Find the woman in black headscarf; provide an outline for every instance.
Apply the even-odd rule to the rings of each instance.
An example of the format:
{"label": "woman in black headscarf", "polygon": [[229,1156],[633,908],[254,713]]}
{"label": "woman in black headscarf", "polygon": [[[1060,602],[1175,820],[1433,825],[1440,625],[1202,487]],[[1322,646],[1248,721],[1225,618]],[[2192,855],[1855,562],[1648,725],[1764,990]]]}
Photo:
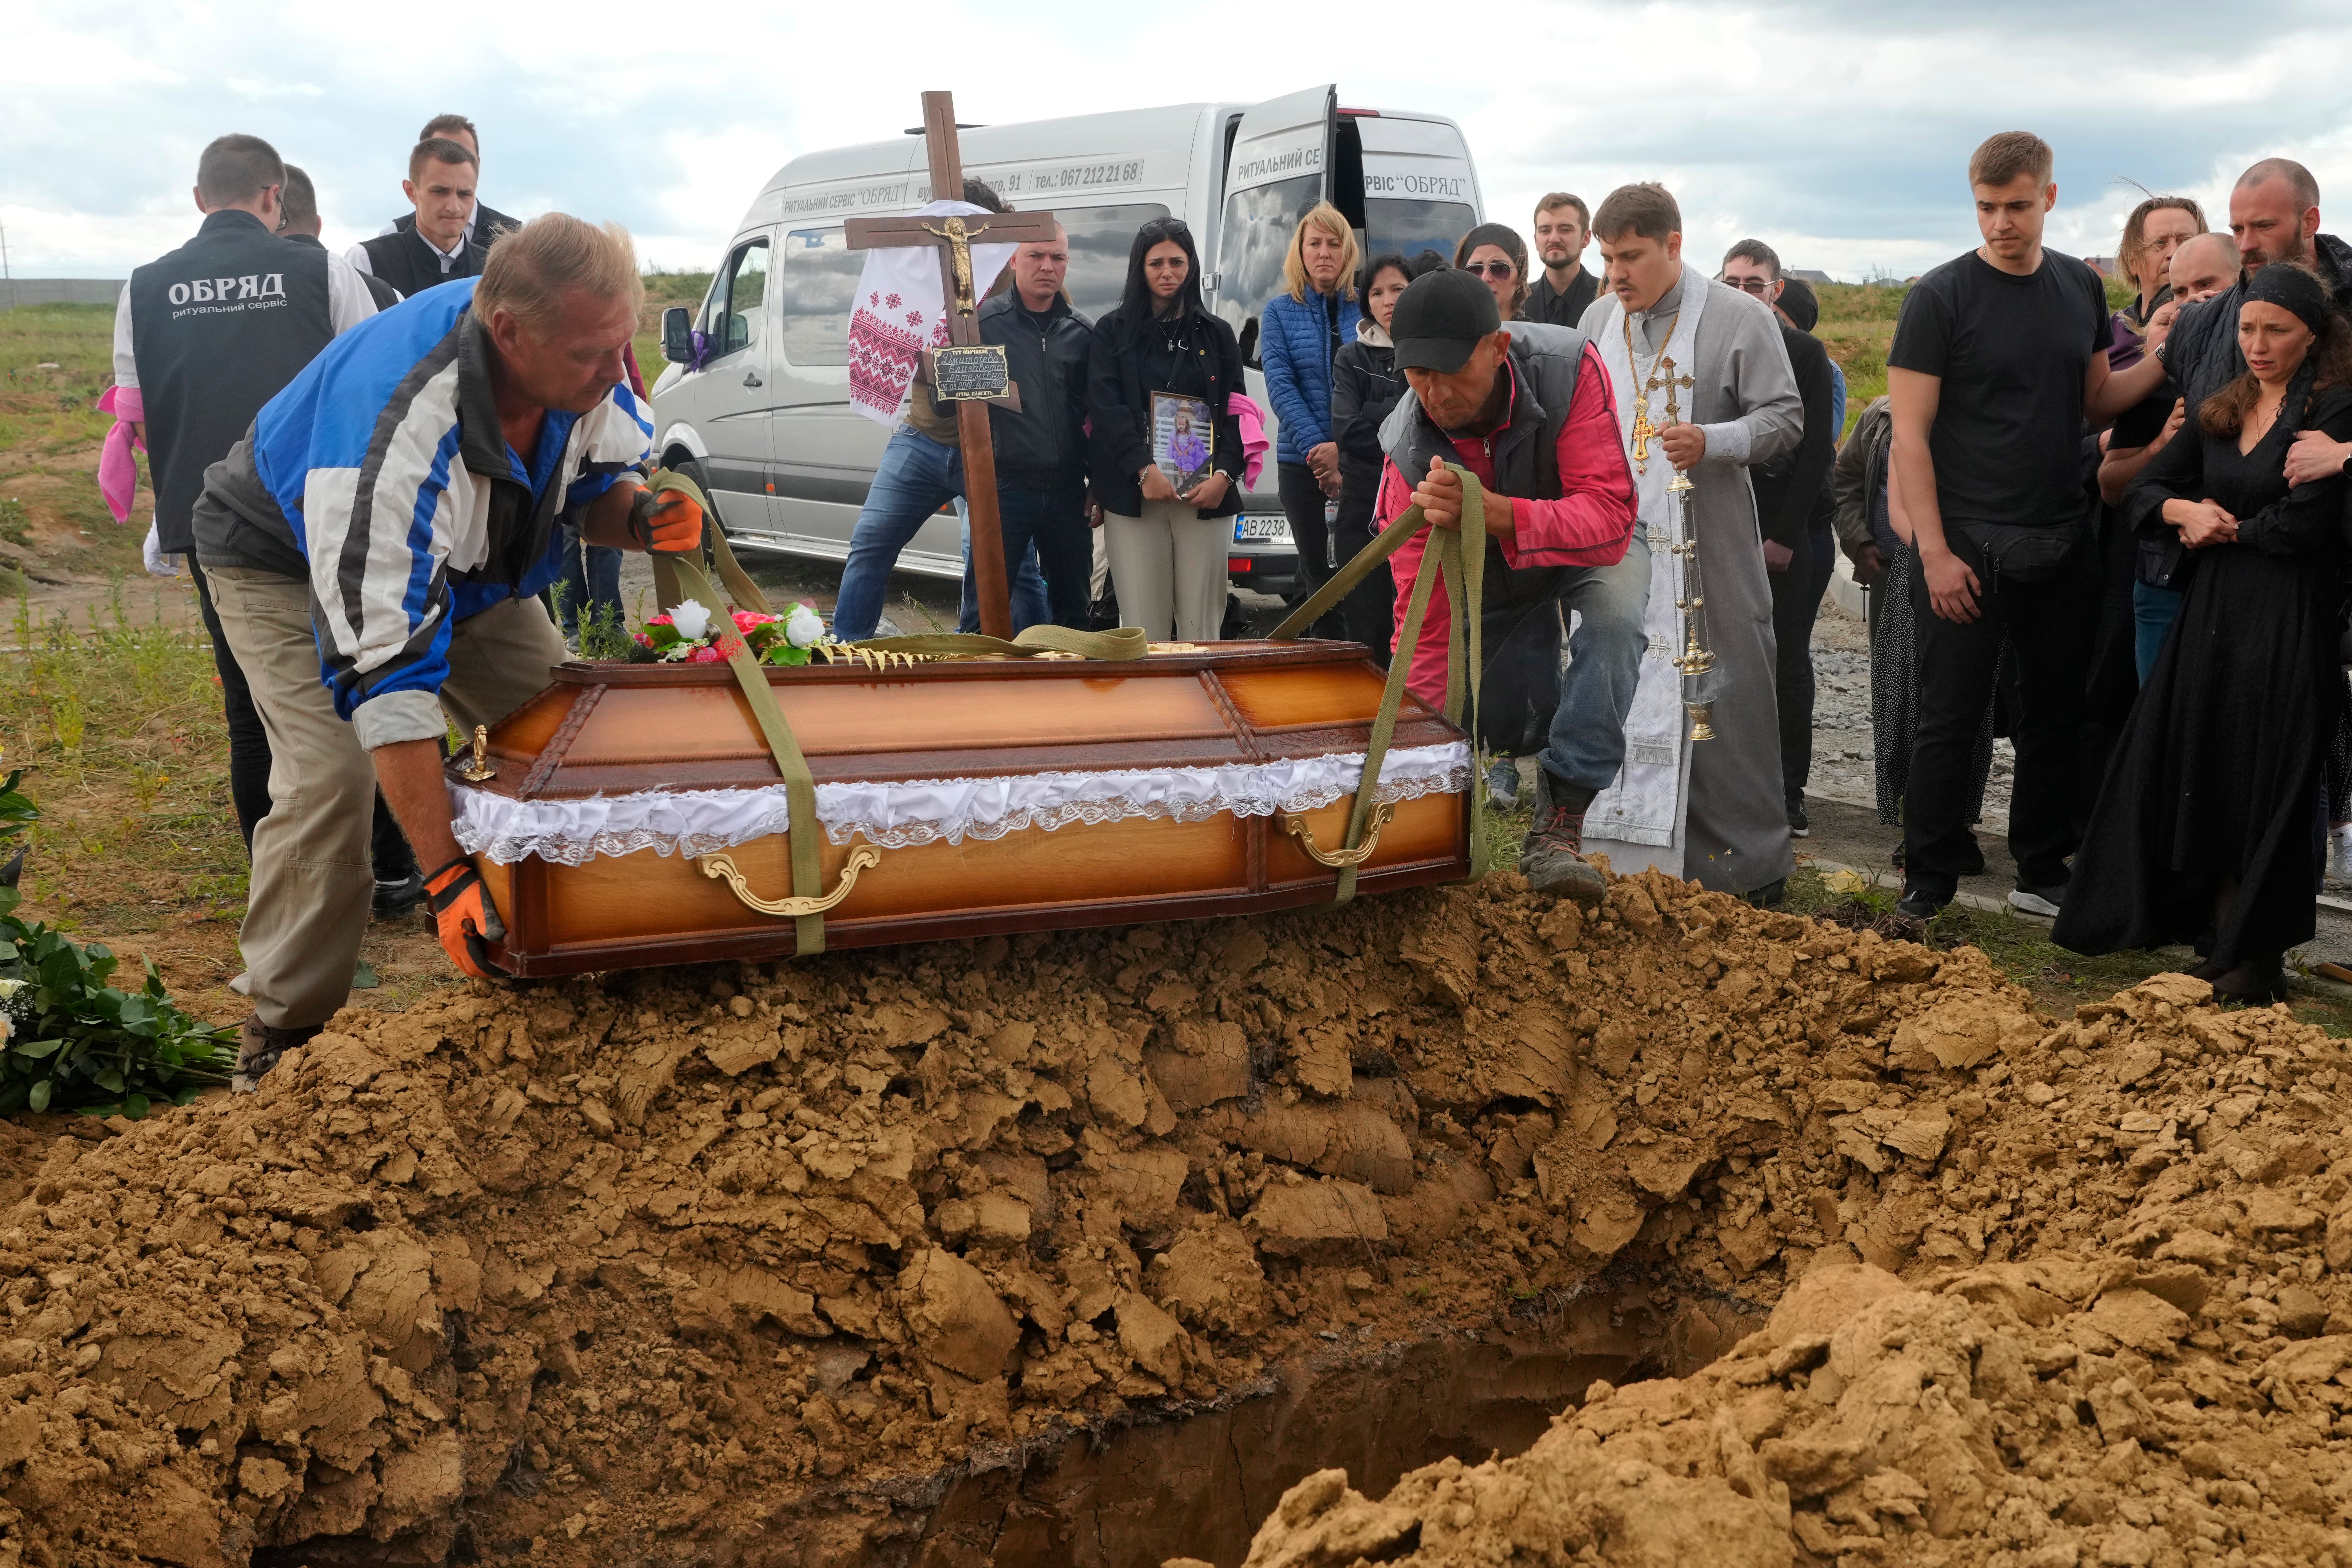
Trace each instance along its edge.
{"label": "woman in black headscarf", "polygon": [[2284,469],[2296,433],[2315,429],[2338,441],[2352,436],[2352,334],[2329,308],[2322,284],[2294,265],[2271,264],[2256,274],[2242,304],[2237,332],[2248,372],[2197,408],[2195,425],[2153,458],[2123,502],[2126,526],[2169,525],[2200,561],[2183,605],[2118,743],[2055,927],[2055,941],[2077,952],[2102,952],[2198,938],[2208,958],[2193,971],[2225,998],[2266,1002],[2284,996],[2283,953],[2312,935],[2320,851],[2322,763],[2344,693],[2336,650],[2344,601],[2343,474],[2290,487]]}

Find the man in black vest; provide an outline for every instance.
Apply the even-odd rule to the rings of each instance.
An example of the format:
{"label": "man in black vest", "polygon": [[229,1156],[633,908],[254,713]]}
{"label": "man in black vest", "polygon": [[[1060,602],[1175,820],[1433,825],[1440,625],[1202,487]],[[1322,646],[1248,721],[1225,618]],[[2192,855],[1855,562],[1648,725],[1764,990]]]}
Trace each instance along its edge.
{"label": "man in black vest", "polygon": [[[1606,892],[1601,874],[1582,857],[1584,815],[1595,795],[1618,776],[1626,754],[1625,727],[1648,639],[1643,623],[1650,588],[1650,554],[1636,527],[1634,481],[1619,437],[1607,373],[1581,331],[1501,320],[1493,296],[1475,274],[1449,269],[1417,278],[1397,302],[1390,330],[1409,390],[1381,430],[1387,461],[1373,518],[1383,528],[1416,503],[1434,529],[1459,529],[1465,504],[1462,468],[1481,487],[1487,546],[1480,615],[1488,668],[1528,621],[1557,626],[1562,607],[1578,615],[1570,667],[1546,719],[1549,738],[1538,758],[1538,804],[1519,866],[1532,890],[1591,903]],[[1447,689],[1450,605],[1442,593],[1430,601],[1407,685],[1425,704],[1440,708]],[[1411,540],[1392,556],[1401,630],[1427,534]]]}
{"label": "man in black vest", "polygon": [[1597,296],[1598,279],[1580,267],[1580,257],[1590,239],[1590,212],[1581,197],[1557,191],[1540,199],[1534,218],[1535,250],[1542,265],[1520,309],[1519,319],[1573,329],[1579,326],[1582,314]]}
{"label": "man in black vest", "polygon": [[189,517],[208,466],[225,457],[266,404],[336,335],[376,313],[364,282],[341,258],[278,237],[288,172],[273,147],[257,137],[228,134],[215,141],[201,154],[194,200],[205,220],[191,242],[135,271],[123,288],[115,325],[114,368],[122,400],[135,399],[156,493],[156,530],[161,552],[187,555],[223,685],[230,735],[232,795],[248,848],[255,825],[268,809],[269,749],[240,670],[223,639],[206,579],[194,559]]}
{"label": "man in black vest", "polygon": [[[427,121],[418,133],[420,142],[440,137],[459,143],[474,154],[478,171],[481,149],[477,128],[469,119],[460,114],[444,113]],[[480,202],[478,192],[476,204],[467,222],[465,237],[488,247],[499,233],[521,227],[523,220],[502,213]],[[380,232],[387,234],[414,228],[415,218],[414,211],[401,215]]]}
{"label": "man in black vest", "polygon": [[347,253],[352,266],[391,285],[404,299],[446,282],[480,276],[488,247],[467,235],[474,210],[478,159],[464,144],[444,138],[427,138],[413,150],[404,189],[415,206],[411,226],[366,239]]}

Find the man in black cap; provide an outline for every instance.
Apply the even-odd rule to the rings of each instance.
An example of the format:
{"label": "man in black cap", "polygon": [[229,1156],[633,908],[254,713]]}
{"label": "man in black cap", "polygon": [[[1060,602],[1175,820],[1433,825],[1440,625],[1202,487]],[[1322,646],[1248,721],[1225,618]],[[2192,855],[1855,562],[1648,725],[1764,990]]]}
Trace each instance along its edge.
{"label": "man in black cap", "polygon": [[[1594,795],[1618,775],[1625,757],[1624,730],[1646,641],[1643,621],[1650,593],[1650,555],[1634,527],[1634,492],[1599,356],[1578,330],[1501,319],[1494,296],[1474,273],[1448,269],[1418,278],[1398,300],[1390,329],[1409,389],[1382,430],[1386,460],[1374,520],[1382,528],[1417,502],[1433,528],[1460,528],[1465,480],[1448,464],[1460,465],[1482,489],[1487,544],[1481,631],[1486,650],[1504,648],[1528,619],[1576,613],[1571,656],[1540,756],[1535,819],[1519,864],[1532,889],[1591,903],[1606,890],[1601,873],[1582,857],[1583,812]],[[1448,605],[1433,595],[1407,679],[1412,692],[1433,707],[1442,706],[1447,681]],[[1401,626],[1427,535],[1403,545],[1392,559]]]}

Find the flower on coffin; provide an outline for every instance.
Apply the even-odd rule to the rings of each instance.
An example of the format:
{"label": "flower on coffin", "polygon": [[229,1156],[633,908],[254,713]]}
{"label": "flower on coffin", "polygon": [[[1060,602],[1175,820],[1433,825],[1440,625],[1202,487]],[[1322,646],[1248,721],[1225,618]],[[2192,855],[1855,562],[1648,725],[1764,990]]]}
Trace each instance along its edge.
{"label": "flower on coffin", "polygon": [[688,601],[667,613],[649,617],[634,636],[633,661],[710,663],[729,660],[738,641],[759,661],[772,665],[797,666],[810,662],[810,647],[834,641],[818,612],[805,603],[792,606],[786,616],[738,609],[722,617],[698,603]]}

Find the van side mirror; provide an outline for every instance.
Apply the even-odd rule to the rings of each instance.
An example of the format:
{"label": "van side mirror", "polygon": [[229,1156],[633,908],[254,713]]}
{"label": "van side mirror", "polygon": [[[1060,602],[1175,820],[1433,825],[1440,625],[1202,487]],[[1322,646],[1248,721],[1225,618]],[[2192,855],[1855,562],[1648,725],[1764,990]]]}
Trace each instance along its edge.
{"label": "van side mirror", "polygon": [[1262,371],[1263,367],[1258,354],[1260,322],[1256,315],[1245,320],[1239,337],[1238,345],[1240,355],[1246,368]]}
{"label": "van side mirror", "polygon": [[673,306],[664,310],[662,321],[662,347],[665,359],[672,363],[691,365],[696,358],[691,310],[686,306]]}

